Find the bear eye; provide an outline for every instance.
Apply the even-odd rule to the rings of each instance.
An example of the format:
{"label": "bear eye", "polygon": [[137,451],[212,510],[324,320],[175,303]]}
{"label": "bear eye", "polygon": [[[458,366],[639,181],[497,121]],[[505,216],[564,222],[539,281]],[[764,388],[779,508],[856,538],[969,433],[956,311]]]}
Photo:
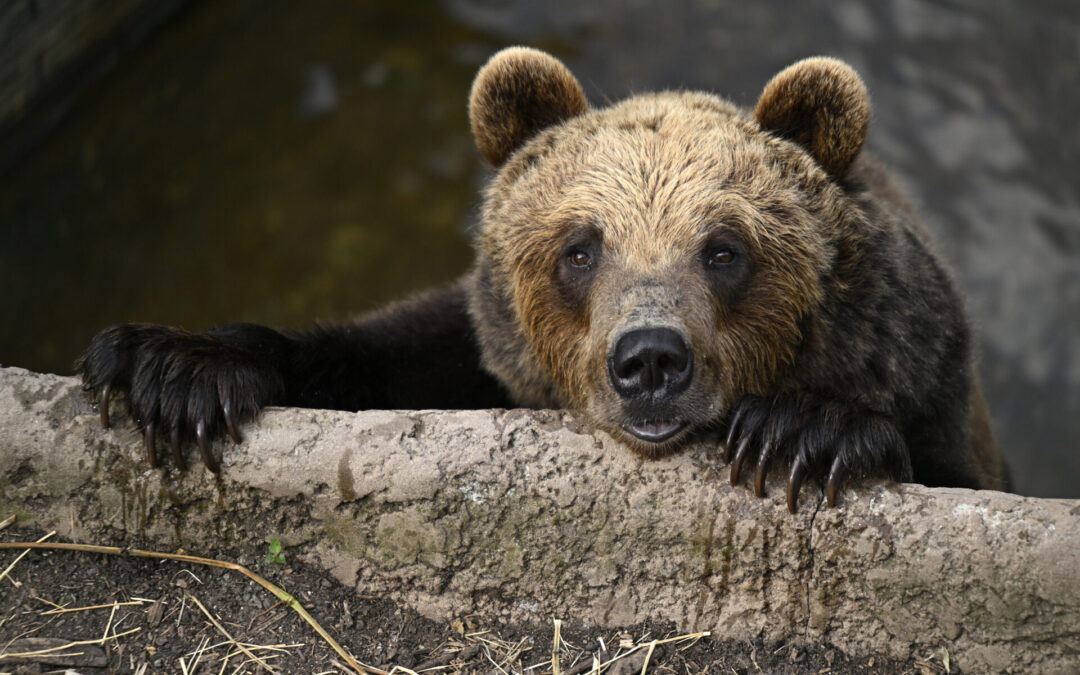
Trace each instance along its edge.
{"label": "bear eye", "polygon": [[571,265],[577,268],[588,268],[592,262],[591,256],[587,252],[580,250],[576,250],[569,253],[568,260]]}
{"label": "bear eye", "polygon": [[713,249],[708,255],[706,261],[709,268],[719,268],[730,264],[735,261],[736,256],[735,252],[727,248]]}

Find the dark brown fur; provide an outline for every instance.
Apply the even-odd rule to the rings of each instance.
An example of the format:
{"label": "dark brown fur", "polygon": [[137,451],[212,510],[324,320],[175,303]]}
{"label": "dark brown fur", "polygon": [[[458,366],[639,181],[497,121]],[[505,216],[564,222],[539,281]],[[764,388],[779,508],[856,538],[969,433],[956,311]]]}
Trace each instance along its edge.
{"label": "dark brown fur", "polygon": [[88,390],[101,397],[104,424],[111,394],[126,396],[155,464],[157,437],[168,438],[179,465],[184,444],[196,441],[209,468],[220,468],[207,443],[227,433],[238,439],[237,422],[270,404],[350,409],[384,407],[575,407],[599,427],[646,457],[663,456],[710,430],[722,431],[733,483],[752,471],[758,494],[771,467],[786,468],[789,506],[794,511],[804,479],[818,477],[831,504],[846,477],[872,475],[943,485],[1004,489],[1008,471],[995,445],[972,365],[970,333],[958,293],[912,209],[879,166],[859,155],[870,119],[867,92],[857,75],[839,60],[807,59],[781,72],[766,87],[752,115],[709,93],[674,92],[640,95],[605,109],[589,110],[580,85],[560,62],[536,49],[512,48],[496,54],[477,76],[468,105],[479,150],[498,170],[485,195],[475,268],[460,282],[351,323],[283,333],[259,326],[231,325],[194,335],[161,326],[117,325],[97,335],[78,364]]}

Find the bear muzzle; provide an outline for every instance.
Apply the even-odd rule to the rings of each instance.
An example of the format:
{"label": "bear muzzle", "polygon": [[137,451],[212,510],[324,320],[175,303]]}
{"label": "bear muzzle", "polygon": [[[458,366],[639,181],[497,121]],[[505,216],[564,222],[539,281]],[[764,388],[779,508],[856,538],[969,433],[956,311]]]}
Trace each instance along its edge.
{"label": "bear muzzle", "polygon": [[661,443],[673,437],[687,427],[688,421],[670,417],[671,404],[688,389],[693,379],[694,365],[693,351],[680,333],[670,327],[646,327],[631,330],[618,337],[607,361],[609,379],[613,388],[623,401],[635,421],[623,424],[626,431],[639,439],[653,443]]}

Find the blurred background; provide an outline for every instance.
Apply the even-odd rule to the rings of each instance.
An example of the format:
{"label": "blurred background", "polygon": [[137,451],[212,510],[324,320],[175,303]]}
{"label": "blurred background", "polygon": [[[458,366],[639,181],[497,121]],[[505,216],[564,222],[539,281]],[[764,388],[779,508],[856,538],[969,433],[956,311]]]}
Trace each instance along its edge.
{"label": "blurred background", "polygon": [[285,327],[343,318],[416,289],[451,280],[466,270],[472,256],[466,239],[486,174],[469,135],[465,101],[474,72],[496,49],[526,43],[553,52],[577,74],[594,106],[660,87],[705,89],[752,108],[764,83],[781,68],[806,55],[827,54],[846,59],[865,77],[875,106],[868,149],[890,165],[921,209],[965,291],[980,338],[980,368],[998,437],[1012,465],[1019,493],[1080,498],[1080,25],[1080,4],[1073,2],[881,0],[578,2],[450,0],[423,3],[340,0],[8,0],[0,5],[0,364],[65,374],[95,331],[118,321],[156,322],[197,330],[235,320]]}

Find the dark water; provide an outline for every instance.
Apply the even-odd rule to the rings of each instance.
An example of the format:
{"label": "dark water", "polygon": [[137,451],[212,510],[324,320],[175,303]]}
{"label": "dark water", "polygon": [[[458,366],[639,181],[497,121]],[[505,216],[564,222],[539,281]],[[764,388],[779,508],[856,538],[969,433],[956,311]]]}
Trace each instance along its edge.
{"label": "dark water", "polygon": [[1080,6],[1072,2],[962,2],[818,0],[803,2],[483,2],[405,3],[221,0],[191,3],[178,17],[85,96],[45,144],[0,179],[0,363],[63,373],[93,333],[107,324],[138,319],[200,329],[234,319],[289,326],[349,315],[409,291],[453,278],[466,268],[471,255],[462,233],[474,217],[482,171],[468,134],[464,103],[473,74],[490,53],[507,44],[527,42],[563,57],[597,104],[649,89],[681,87],[715,90],[750,106],[771,74],[800,57],[824,53],[847,59],[864,75],[876,106],[869,148],[894,168],[927,217],[968,296],[981,337],[981,371],[1000,439],[1012,463],[1021,493],[1080,498],[1080,62]]}

